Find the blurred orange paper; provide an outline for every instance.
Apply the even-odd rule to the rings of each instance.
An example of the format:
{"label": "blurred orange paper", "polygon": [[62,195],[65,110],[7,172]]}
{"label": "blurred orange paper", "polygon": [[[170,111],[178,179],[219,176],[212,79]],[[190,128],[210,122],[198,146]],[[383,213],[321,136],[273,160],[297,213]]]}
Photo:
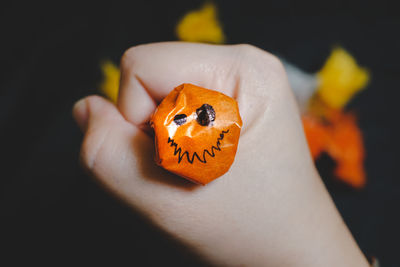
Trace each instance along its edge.
{"label": "blurred orange paper", "polygon": [[365,153],[362,138],[362,134],[356,123],[355,115],[347,114],[337,110],[330,109],[326,111],[323,118],[310,114],[303,116],[303,125],[311,153],[314,159],[318,158],[322,152],[325,152],[335,160],[337,165],[335,171],[335,173],[338,178],[356,188],[360,188],[364,186],[366,181],[366,175],[363,167],[364,155]]}

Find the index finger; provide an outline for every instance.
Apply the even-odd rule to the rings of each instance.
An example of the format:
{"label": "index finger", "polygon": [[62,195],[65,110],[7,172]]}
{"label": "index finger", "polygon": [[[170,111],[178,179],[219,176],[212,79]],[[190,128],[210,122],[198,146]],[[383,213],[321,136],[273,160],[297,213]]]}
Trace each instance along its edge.
{"label": "index finger", "polygon": [[[165,42],[137,46],[130,49],[125,53],[121,61],[121,67],[122,73],[118,106],[121,112],[127,120],[138,126],[142,125],[147,122],[159,102],[174,88],[183,83],[191,83],[202,87],[219,91],[238,100],[241,114],[244,119],[254,117],[254,113],[259,112],[261,108],[265,108],[263,102],[271,87],[270,81],[277,62],[272,55],[255,48],[245,45],[240,46],[214,45],[177,42]],[[263,74],[261,70],[266,70]]]}

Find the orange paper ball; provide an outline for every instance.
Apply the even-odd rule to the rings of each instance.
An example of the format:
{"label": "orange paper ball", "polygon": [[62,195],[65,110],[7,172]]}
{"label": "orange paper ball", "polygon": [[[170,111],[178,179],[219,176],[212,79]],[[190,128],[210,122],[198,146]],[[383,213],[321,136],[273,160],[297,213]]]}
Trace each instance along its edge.
{"label": "orange paper ball", "polygon": [[151,119],[151,124],[155,131],[156,163],[169,171],[194,182],[204,185],[219,177],[228,171],[234,160],[239,140],[242,122],[236,100],[222,93],[186,83],[175,88],[161,103],[157,108]]}

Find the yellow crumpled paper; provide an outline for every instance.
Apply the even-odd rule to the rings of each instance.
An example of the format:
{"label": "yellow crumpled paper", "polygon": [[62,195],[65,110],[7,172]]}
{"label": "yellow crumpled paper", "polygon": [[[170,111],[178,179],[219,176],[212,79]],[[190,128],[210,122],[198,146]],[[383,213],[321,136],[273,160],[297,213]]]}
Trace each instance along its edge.
{"label": "yellow crumpled paper", "polygon": [[365,88],[369,80],[369,72],[364,68],[360,67],[352,56],[342,48],[339,47],[334,49],[323,67],[318,73],[317,75],[320,81],[320,85],[317,91],[318,96],[328,105],[333,108],[338,109],[342,109],[356,93]]}
{"label": "yellow crumpled paper", "polygon": [[201,9],[188,12],[185,16],[181,19],[176,28],[176,33],[179,40],[183,41],[194,42],[215,43],[217,44],[224,43],[225,37],[220,23],[217,17],[217,11],[216,6],[212,3],[206,3]]}

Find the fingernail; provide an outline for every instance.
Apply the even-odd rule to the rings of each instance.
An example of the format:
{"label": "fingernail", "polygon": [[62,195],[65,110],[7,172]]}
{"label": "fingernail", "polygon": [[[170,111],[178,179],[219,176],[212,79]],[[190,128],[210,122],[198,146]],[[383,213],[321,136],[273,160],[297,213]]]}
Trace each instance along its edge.
{"label": "fingernail", "polygon": [[85,97],[74,104],[73,111],[73,116],[76,122],[82,131],[85,132],[87,127],[89,115],[88,106]]}

